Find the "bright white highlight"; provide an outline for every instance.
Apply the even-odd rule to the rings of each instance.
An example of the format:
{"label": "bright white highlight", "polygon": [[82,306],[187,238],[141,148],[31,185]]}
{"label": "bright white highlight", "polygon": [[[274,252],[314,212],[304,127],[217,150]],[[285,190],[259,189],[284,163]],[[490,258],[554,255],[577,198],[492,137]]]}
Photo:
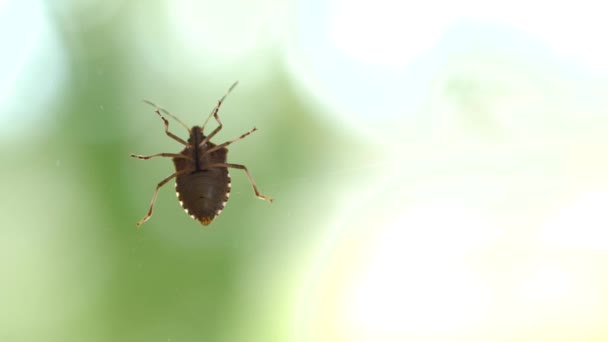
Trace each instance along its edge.
{"label": "bright white highlight", "polygon": [[486,239],[489,228],[473,211],[463,207],[451,207],[439,205],[419,208],[404,214],[382,229],[382,233],[374,239],[368,252],[364,252],[367,261],[354,276],[351,288],[347,289],[343,304],[342,314],[345,320],[344,324],[351,330],[374,335],[437,332],[453,333],[468,330],[481,323],[487,314],[490,301],[488,287],[480,276],[466,261],[472,247],[478,246]]}
{"label": "bright white highlight", "polygon": [[[490,67],[504,63],[523,66],[532,69],[556,68],[563,74],[558,77],[605,77],[608,73],[608,46],[602,43],[608,30],[608,22],[604,17],[604,3],[591,1],[549,3],[542,1],[489,1],[467,0],[459,2],[436,0],[415,3],[396,0],[328,0],[301,1],[294,27],[294,38],[289,50],[290,64],[299,80],[327,110],[312,110],[323,115],[336,115],[340,125],[353,125],[357,130],[386,142],[386,121],[393,123],[397,119],[412,125],[418,124],[416,116],[428,107],[429,95],[440,93],[442,73],[464,60],[470,60],[477,64],[489,62]],[[462,71],[463,78],[475,78],[474,74]]]}
{"label": "bright white highlight", "polygon": [[49,119],[49,106],[61,93],[67,73],[65,52],[53,26],[56,18],[49,20],[46,6],[43,2],[34,0],[9,0],[0,2],[0,40],[2,44],[2,53],[0,53],[0,108],[0,120],[8,124],[0,125],[0,141],[5,141],[9,139],[28,139],[31,134],[31,127],[45,127],[48,131],[54,122]]}
{"label": "bright white highlight", "polygon": [[434,46],[452,20],[446,17],[454,15],[449,3],[442,4],[443,9],[438,10],[437,4],[422,2],[410,7],[406,2],[393,0],[361,1],[335,0],[331,5],[328,31],[331,41],[339,51],[360,62],[393,67],[402,67],[411,63],[423,53]]}
{"label": "bright white highlight", "polygon": [[543,242],[553,246],[581,249],[589,249],[608,253],[608,216],[606,215],[608,203],[608,190],[602,191],[590,191],[581,195],[577,196],[571,201],[562,204],[556,208],[554,215],[547,222],[542,232],[542,236]]}

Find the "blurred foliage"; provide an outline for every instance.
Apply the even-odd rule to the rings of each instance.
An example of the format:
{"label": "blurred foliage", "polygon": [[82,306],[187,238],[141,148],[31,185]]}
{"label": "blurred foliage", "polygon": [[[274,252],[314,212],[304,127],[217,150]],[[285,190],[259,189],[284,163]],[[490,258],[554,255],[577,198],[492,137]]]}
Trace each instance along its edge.
{"label": "blurred foliage", "polygon": [[[1,145],[3,194],[0,198],[0,341],[315,341],[536,341],[605,340],[607,321],[605,208],[607,189],[605,76],[584,70],[517,25],[534,23],[519,18],[541,10],[543,22],[554,12],[510,4],[500,12],[513,27],[492,22],[471,20],[464,8],[478,14],[475,4],[458,5],[460,20],[434,15],[438,6],[397,2],[255,1],[131,1],[11,0],[0,5],[0,37],[4,49],[0,63]],[[213,140],[220,144],[257,126],[258,131],[230,147],[228,161],[248,166],[261,192],[276,199],[272,205],[256,199],[244,173],[231,169],[232,189],[225,211],[206,228],[185,214],[173,195],[172,182],[160,189],[153,217],[138,229],[134,224],[146,213],[155,185],[174,171],[170,159],[141,161],[128,155],[179,151],[182,147],[163,133],[163,125],[145,99],[166,108],[189,125],[200,125],[228,87],[240,81],[219,112],[224,128]],[[579,52],[578,35],[552,32],[564,26],[558,17],[546,42],[571,42],[564,51]],[[170,131],[186,139],[185,130],[170,119]]]}
{"label": "blurred foliage", "polygon": [[[284,68],[278,65],[264,84],[263,99],[247,83],[260,83],[244,76],[220,112],[225,128],[218,139],[227,139],[251,128],[239,116],[260,128],[254,135],[230,147],[229,161],[248,165],[261,190],[277,199],[272,206],[255,198],[243,172],[232,170],[233,193],[224,213],[206,228],[185,215],[172,194],[172,182],[161,189],[152,219],[138,229],[133,224],[144,214],[156,183],[174,171],[171,160],[140,161],[129,158],[129,153],[176,152],[178,147],[164,135],[162,123],[139,98],[143,93],[155,102],[154,93],[162,92],[165,99],[183,99],[177,90],[195,84],[187,105],[180,105],[180,116],[184,122],[202,121],[234,76],[213,75],[222,81],[212,86],[193,71],[189,79],[169,80],[132,61],[145,57],[129,48],[135,44],[125,32],[137,6],[125,3],[101,25],[88,25],[91,13],[79,17],[75,3],[64,2],[47,8],[68,60],[68,76],[59,97],[44,115],[52,117],[53,125],[42,133],[30,136],[17,155],[4,145],[5,157],[22,161],[4,171],[19,176],[24,167],[44,173],[28,181],[28,189],[38,189],[37,194],[53,205],[33,206],[36,224],[6,222],[33,235],[44,229],[55,238],[38,246],[49,249],[40,256],[17,251],[51,273],[39,280],[56,285],[55,293],[40,292],[41,283],[29,288],[45,298],[39,303],[13,303],[4,309],[10,312],[60,316],[59,320],[41,317],[32,320],[18,314],[3,318],[2,339],[17,341],[284,341],[289,339],[297,288],[288,286],[294,277],[305,279],[304,271],[295,269],[298,257],[322,227],[312,224],[327,215],[334,199],[331,186],[337,179],[323,177],[323,169],[341,168],[343,158],[336,154],[357,144],[355,139],[315,118],[299,103]],[[163,14],[149,5],[150,24],[156,35],[167,27]],[[159,55],[169,69],[174,68],[171,52],[158,48]],[[270,110],[262,115],[242,103],[261,104]],[[153,83],[150,93],[133,89],[148,82]],[[18,201],[24,203],[33,193],[17,192]],[[183,129],[172,121],[170,129],[183,137]],[[256,58],[276,60],[277,50]],[[66,187],[48,186],[57,182],[58,176]],[[154,38],[159,40],[172,38],[166,33]]]}

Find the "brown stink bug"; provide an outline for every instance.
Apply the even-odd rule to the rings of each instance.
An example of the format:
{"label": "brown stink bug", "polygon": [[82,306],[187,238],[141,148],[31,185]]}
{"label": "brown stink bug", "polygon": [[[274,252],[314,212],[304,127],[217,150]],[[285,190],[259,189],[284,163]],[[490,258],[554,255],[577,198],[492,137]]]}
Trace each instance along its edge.
{"label": "brown stink bug", "polygon": [[[261,194],[246,166],[238,164],[227,163],[227,146],[247,136],[258,129],[255,128],[233,140],[228,141],[218,145],[213,144],[210,140],[221,130],[222,125],[217,112],[228,94],[234,89],[238,82],[235,82],[218,102],[205,121],[202,127],[196,126],[190,128],[177,118],[166,110],[149,101],[143,101],[157,108],[155,112],[163,120],[166,134],[186,147],[178,154],[174,153],[161,153],[145,156],[132,154],[131,157],[147,160],[156,157],[171,157],[177,170],[171,175],[160,182],[156,187],[147,214],[135,224],[139,226],[151,217],[159,188],[176,177],[176,193],[181,205],[190,216],[204,225],[210,224],[214,218],[221,213],[229,197],[231,186],[231,180],[227,168],[234,168],[244,170],[250,182],[257,197],[272,203],[272,198]],[[190,134],[187,142],[170,132],[168,120],[162,115],[161,111],[185,127]],[[219,126],[208,135],[204,136],[203,129],[213,115]]]}

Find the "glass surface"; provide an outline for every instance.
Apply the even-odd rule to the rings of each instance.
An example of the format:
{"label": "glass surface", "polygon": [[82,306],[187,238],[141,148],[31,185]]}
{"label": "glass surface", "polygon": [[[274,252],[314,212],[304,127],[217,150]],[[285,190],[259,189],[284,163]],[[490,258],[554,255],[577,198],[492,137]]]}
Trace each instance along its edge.
{"label": "glass surface", "polygon": [[[130,1],[0,0],[0,147],[2,191],[0,197],[0,341],[88,342],[275,341],[319,342],[442,341],[602,341],[608,340],[608,220],[605,212],[608,202],[608,54],[605,48],[606,12],[593,2],[431,2],[315,0],[211,1],[179,0]],[[134,224],[146,214],[156,184],[175,171],[170,158],[134,159],[129,154],[178,153],[184,146],[165,135],[163,123],[144,99],[160,105],[189,126],[202,124],[233,82],[239,82],[218,111],[224,128],[212,139],[218,145],[257,127],[257,132],[229,146],[228,162],[246,165],[262,193],[276,199],[272,205],[256,198],[244,171],[231,168],[232,188],[225,210],[207,227],[191,219],[175,200],[173,180],[160,189],[152,217],[138,229]],[[188,132],[169,116],[169,131],[186,140]],[[210,133],[218,124],[211,119],[204,132]]]}

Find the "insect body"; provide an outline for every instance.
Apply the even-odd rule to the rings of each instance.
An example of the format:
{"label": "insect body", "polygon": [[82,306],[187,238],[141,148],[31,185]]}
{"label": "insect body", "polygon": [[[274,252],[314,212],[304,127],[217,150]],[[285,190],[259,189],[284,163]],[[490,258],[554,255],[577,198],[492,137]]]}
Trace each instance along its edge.
{"label": "insect body", "polygon": [[[226,97],[238,83],[234,83],[212,111],[202,127],[196,125],[190,129],[176,117],[149,101],[144,101],[155,107],[157,115],[163,120],[166,134],[186,147],[179,153],[162,153],[146,156],[132,154],[131,157],[147,160],[156,157],[171,157],[177,171],[157,184],[147,215],[135,224],[139,226],[151,217],[159,188],[176,177],[176,193],[181,205],[190,216],[204,225],[210,224],[222,211],[229,197],[231,185],[228,168],[243,169],[248,177],[256,196],[269,202],[273,202],[271,198],[260,193],[249,171],[244,165],[227,163],[227,146],[247,136],[258,129],[254,128],[235,139],[217,145],[209,141],[223,128],[217,112]],[[189,131],[189,140],[185,141],[168,131],[168,120],[160,112],[174,119]],[[206,136],[203,132],[205,126],[213,115],[219,126]]]}

